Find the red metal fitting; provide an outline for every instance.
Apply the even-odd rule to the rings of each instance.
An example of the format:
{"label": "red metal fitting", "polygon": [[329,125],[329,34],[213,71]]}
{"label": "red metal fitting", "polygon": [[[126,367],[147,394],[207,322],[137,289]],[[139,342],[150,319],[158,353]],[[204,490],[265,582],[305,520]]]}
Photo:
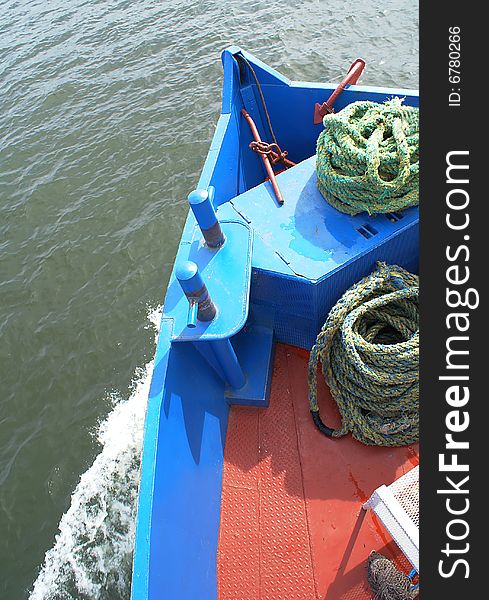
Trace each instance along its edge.
{"label": "red metal fitting", "polygon": [[323,118],[326,114],[330,114],[334,112],[333,105],[337,98],[347,86],[356,84],[365,67],[365,60],[358,58],[351,66],[346,76],[337,87],[326,102],[321,105],[318,103],[315,104],[314,117],[314,124],[318,124],[322,122]]}
{"label": "red metal fitting", "polygon": [[[282,194],[280,190],[272,167],[272,163],[270,158],[271,148],[272,145],[264,143],[261,139],[257,128],[252,118],[247,111],[243,108],[241,112],[243,116],[249,124],[256,146],[258,152],[262,159],[276,197],[279,204],[282,205],[284,201]],[[254,143],[251,142],[250,147]]]}

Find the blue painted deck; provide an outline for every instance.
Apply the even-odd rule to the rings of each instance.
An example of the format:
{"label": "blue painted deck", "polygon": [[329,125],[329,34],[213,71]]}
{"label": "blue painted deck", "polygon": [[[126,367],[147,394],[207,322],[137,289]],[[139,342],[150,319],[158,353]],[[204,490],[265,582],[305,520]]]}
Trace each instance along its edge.
{"label": "blue painted deck", "polygon": [[342,214],[326,202],[317,187],[315,155],[277,176],[277,181],[286,195],[284,205],[278,206],[269,181],[238,196],[230,201],[236,212],[252,225],[255,234],[260,236],[268,250],[281,258],[295,275],[315,282],[376,246],[383,245],[400,231],[418,222],[418,208],[409,209],[400,214],[370,216],[365,213],[354,216]]}
{"label": "blue painted deck", "polygon": [[[329,310],[346,289],[373,268],[377,259],[417,270],[418,250],[418,209],[408,209],[401,217],[344,216],[326,204],[315,188],[312,156],[322,125],[313,125],[314,102],[324,102],[336,86],[290,81],[249,54],[242,52],[252,64],[262,85],[279,143],[299,165],[277,177],[286,203],[278,209],[267,184],[262,184],[265,177],[261,158],[249,150],[250,130],[240,113],[244,106],[257,124],[263,139],[269,138],[254,82],[248,72],[240,70],[235,56],[242,50],[233,46],[223,53],[224,78],[222,112],[197,188],[215,187],[214,201],[219,221],[231,221],[240,233],[227,232],[228,246],[211,254],[201,246],[199,231],[192,213],[188,215],[176,261],[192,259],[198,262],[210,294],[219,309],[216,321],[191,331],[185,329],[186,303],[173,271],[166,296],[146,417],[132,588],[132,599],[216,600],[217,596],[216,563],[224,449],[230,404],[234,401],[264,406],[270,372],[256,365],[271,365],[272,338],[309,349]],[[230,339],[248,379],[243,390],[230,390],[217,363],[205,358],[208,339]],[[355,86],[343,92],[335,106],[338,110],[352,101],[368,99],[381,102],[395,95],[405,97],[408,104],[418,105],[417,92]]]}

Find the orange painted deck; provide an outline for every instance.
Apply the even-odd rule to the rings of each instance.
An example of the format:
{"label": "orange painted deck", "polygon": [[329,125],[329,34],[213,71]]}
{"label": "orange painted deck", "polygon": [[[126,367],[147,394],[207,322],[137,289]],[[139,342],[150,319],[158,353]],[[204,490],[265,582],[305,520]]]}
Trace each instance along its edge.
{"label": "orange painted deck", "polygon": [[[366,447],[349,436],[336,440],[328,439],[316,429],[310,416],[307,397],[307,351],[279,344],[276,348],[270,404],[267,410],[232,407],[226,441],[218,557],[218,580],[219,600],[338,600],[370,598],[366,576],[366,559],[373,549],[393,559],[408,572],[410,567],[373,513],[363,511],[362,504],[379,485],[391,483],[418,463],[417,447],[393,448]],[[336,426],[339,421],[335,403],[331,398],[322,377],[318,375],[321,416],[328,425]]]}

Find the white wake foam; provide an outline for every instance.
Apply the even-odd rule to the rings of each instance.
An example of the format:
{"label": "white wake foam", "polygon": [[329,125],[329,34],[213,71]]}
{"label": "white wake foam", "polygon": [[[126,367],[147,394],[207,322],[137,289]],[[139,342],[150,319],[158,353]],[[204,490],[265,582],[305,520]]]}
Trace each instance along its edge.
{"label": "white wake foam", "polygon": [[[132,554],[135,531],[140,460],[145,413],[153,365],[152,361],[136,373],[133,382],[133,388],[128,398],[118,402],[98,430],[97,437],[102,449],[90,468],[83,474],[72,495],[70,507],[61,519],[54,546],[46,554],[42,568],[34,584],[29,600],[80,599],[129,598]],[[148,313],[148,321],[158,330],[161,313],[161,308]]]}

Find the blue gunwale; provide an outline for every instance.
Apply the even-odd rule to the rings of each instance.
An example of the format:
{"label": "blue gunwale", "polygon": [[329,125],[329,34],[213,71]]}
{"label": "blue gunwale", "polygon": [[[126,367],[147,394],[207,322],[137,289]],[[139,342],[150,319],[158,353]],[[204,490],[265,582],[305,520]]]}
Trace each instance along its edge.
{"label": "blue gunwale", "polygon": [[[224,452],[229,409],[225,396],[225,384],[191,344],[171,343],[174,330],[167,296],[163,310],[145,422],[136,537],[133,564],[132,595],[133,600],[153,599],[212,600],[217,598],[216,566]],[[248,148],[250,133],[239,114],[244,104],[266,138],[260,106],[255,95],[255,85],[247,75],[241,82],[235,56],[239,51],[251,62],[262,85],[277,138],[296,163],[313,155],[321,125],[313,126],[312,118],[314,104],[325,100],[336,86],[332,84],[293,82],[237,46],[232,46],[222,53],[224,73],[221,115],[197,187],[204,188],[214,186],[219,218],[240,219],[228,201],[263,181],[261,161]],[[339,271],[335,280],[311,281],[298,275],[255,234],[253,241],[250,307],[251,319],[258,314],[258,307],[266,308],[267,300],[260,290],[273,287],[273,281],[300,294],[308,294],[317,307],[317,316],[312,321],[304,305],[299,304],[296,313],[282,314],[279,308],[271,306],[276,313],[272,326],[277,339],[307,348],[327,309],[350,283]],[[337,110],[356,100],[369,99],[381,102],[392,96],[405,96],[407,104],[418,105],[418,91],[353,85],[341,95],[336,105]],[[417,251],[417,219],[407,234],[408,242],[402,250],[406,256],[406,266],[416,269]],[[189,212],[182,234],[180,249],[193,239],[197,223]],[[353,277],[371,268],[372,256],[360,256],[357,270],[348,276]],[[394,244],[389,251],[394,259],[400,250]],[[174,269],[170,277],[169,289],[176,284]]]}

